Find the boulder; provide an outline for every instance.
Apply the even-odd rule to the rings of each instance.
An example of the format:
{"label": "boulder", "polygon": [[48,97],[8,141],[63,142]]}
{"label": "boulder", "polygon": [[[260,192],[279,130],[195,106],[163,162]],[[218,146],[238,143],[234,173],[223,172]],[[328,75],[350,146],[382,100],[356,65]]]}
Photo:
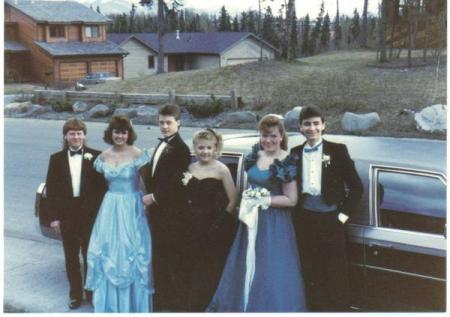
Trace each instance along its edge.
{"label": "boulder", "polygon": [[33,94],[12,94],[10,95],[4,95],[4,103],[5,105],[16,102],[21,102],[30,101],[33,96]]}
{"label": "boulder", "polygon": [[142,124],[149,124],[158,125],[159,118],[158,111],[158,107],[146,106],[139,106],[137,109],[137,114],[135,118],[134,122]]}
{"label": "boulder", "polygon": [[40,115],[48,112],[51,111],[51,107],[39,105],[34,103],[28,112],[28,115],[34,116],[36,115]]}
{"label": "boulder", "polygon": [[134,118],[137,116],[138,110],[135,108],[119,108],[114,111],[113,115],[119,115],[126,116],[129,118]]}
{"label": "boulder", "polygon": [[284,116],[284,124],[286,129],[289,130],[293,130],[297,131],[299,128],[299,120],[298,122],[300,112],[302,108],[301,106],[296,106],[291,110],[287,112]]}
{"label": "boulder", "polygon": [[253,124],[256,128],[257,118],[256,114],[250,111],[238,111],[236,112],[228,112],[220,114],[217,119],[216,124],[215,126],[220,127],[237,127],[242,124]]}
{"label": "boulder", "polygon": [[25,102],[17,102],[11,103],[5,106],[4,109],[4,113],[7,114],[11,114],[24,113],[30,110],[32,106],[32,103],[29,101]]}
{"label": "boulder", "polygon": [[72,106],[73,112],[75,113],[79,113],[84,112],[89,110],[89,106],[86,102],[82,101],[76,101]]}
{"label": "boulder", "polygon": [[376,125],[381,122],[379,115],[375,112],[364,114],[357,114],[349,112],[345,112],[341,121],[341,126],[343,130],[351,132],[359,131],[363,131],[368,129]]}
{"label": "boulder", "polygon": [[447,105],[437,104],[436,105],[430,106],[423,109],[419,112],[415,114],[416,126],[418,130],[422,130],[432,132],[443,132],[447,129],[446,124],[447,126]]}
{"label": "boulder", "polygon": [[95,106],[87,112],[87,117],[92,118],[103,117],[107,116],[111,113],[111,109],[107,106],[103,104],[98,104]]}

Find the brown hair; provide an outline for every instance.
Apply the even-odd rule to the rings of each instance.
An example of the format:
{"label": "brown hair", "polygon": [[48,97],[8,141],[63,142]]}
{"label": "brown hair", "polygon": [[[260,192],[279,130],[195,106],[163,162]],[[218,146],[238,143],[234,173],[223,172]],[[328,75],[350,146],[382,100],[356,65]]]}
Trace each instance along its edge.
{"label": "brown hair", "polygon": [[[78,131],[82,130],[86,136],[87,132],[87,128],[85,124],[81,119],[75,117],[69,119],[64,123],[63,128],[63,148],[66,149],[68,148],[68,143],[66,139],[64,138],[66,135],[70,130]],[[83,147],[87,144],[84,142]]]}
{"label": "brown hair", "polygon": [[288,138],[284,125],[282,116],[281,116],[277,114],[269,114],[267,115],[266,115],[259,121],[258,126],[259,131],[262,132],[266,131],[271,128],[276,127],[277,127],[282,138],[281,144],[280,145],[281,149],[286,150],[288,149]]}
{"label": "brown hair", "polygon": [[176,119],[174,120],[180,120],[181,115],[181,111],[179,106],[175,104],[165,104],[159,108],[159,112],[158,113],[159,115],[168,116],[172,116]]}
{"label": "brown hair", "polygon": [[215,158],[219,157],[221,152],[223,148],[223,140],[222,135],[211,128],[207,128],[196,132],[193,137],[193,145],[195,146],[201,140],[215,141],[216,149]]}
{"label": "brown hair", "polygon": [[299,115],[299,122],[301,126],[302,122],[302,121],[311,118],[316,117],[320,117],[322,121],[323,124],[325,121],[322,111],[316,106],[306,106],[302,108]]}
{"label": "brown hair", "polygon": [[129,145],[133,145],[135,140],[138,138],[133,128],[130,120],[127,116],[121,115],[116,115],[111,118],[108,126],[104,132],[103,140],[107,143],[113,145],[114,143],[112,139],[112,133],[114,129],[123,132],[128,130],[128,134],[127,143]]}

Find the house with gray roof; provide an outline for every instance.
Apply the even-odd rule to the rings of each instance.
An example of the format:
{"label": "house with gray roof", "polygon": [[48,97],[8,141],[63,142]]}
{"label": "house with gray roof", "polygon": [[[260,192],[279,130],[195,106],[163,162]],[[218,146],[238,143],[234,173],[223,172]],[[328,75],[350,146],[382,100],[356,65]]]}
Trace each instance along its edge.
{"label": "house with gray roof", "polygon": [[123,58],[127,55],[126,51],[113,42],[107,41],[106,34],[106,29],[109,19],[95,11],[75,1],[6,0],[4,5],[5,19],[5,80],[19,81],[28,80],[49,84],[70,84],[85,76],[88,72],[110,72],[119,77],[123,77]]}
{"label": "house with gray roof", "polygon": [[[163,38],[165,61],[165,72],[210,68],[218,68],[231,65],[258,61],[262,50],[263,59],[274,59],[278,52],[276,48],[249,32],[200,32],[190,33],[178,32],[165,34]],[[135,78],[156,73],[157,54],[159,50],[157,33],[107,33],[107,39],[118,45],[129,53],[124,59],[124,78]]]}

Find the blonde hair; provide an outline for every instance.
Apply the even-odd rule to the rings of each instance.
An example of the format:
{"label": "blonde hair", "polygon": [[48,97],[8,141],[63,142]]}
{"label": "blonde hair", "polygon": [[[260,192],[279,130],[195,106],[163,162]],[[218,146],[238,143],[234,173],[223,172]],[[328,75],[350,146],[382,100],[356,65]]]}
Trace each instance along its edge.
{"label": "blonde hair", "polygon": [[269,130],[270,128],[277,127],[282,138],[282,140],[280,144],[281,149],[286,150],[288,149],[288,136],[287,136],[283,121],[283,117],[281,115],[275,114],[267,114],[259,121],[258,126],[259,131],[262,132]]}
{"label": "blonde hair", "polygon": [[196,146],[200,140],[214,141],[216,146],[215,157],[215,158],[219,157],[222,151],[223,147],[223,142],[222,135],[218,132],[211,128],[207,128],[196,132],[193,137],[193,145]]}

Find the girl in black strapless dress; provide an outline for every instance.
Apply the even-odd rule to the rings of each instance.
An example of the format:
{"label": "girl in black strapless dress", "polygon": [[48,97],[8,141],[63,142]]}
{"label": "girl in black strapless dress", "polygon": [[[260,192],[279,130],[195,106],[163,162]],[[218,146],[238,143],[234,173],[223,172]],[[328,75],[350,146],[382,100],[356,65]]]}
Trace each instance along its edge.
{"label": "girl in black strapless dress", "polygon": [[183,182],[185,184],[189,207],[189,221],[188,225],[190,230],[189,265],[190,278],[188,291],[190,311],[204,311],[211,300],[219,281],[228,252],[232,243],[237,226],[237,221],[231,216],[237,201],[237,191],[230,172],[226,165],[217,160],[222,147],[222,138],[220,134],[210,128],[196,132],[193,139],[193,145],[197,160],[189,166],[189,171],[184,175]]}

